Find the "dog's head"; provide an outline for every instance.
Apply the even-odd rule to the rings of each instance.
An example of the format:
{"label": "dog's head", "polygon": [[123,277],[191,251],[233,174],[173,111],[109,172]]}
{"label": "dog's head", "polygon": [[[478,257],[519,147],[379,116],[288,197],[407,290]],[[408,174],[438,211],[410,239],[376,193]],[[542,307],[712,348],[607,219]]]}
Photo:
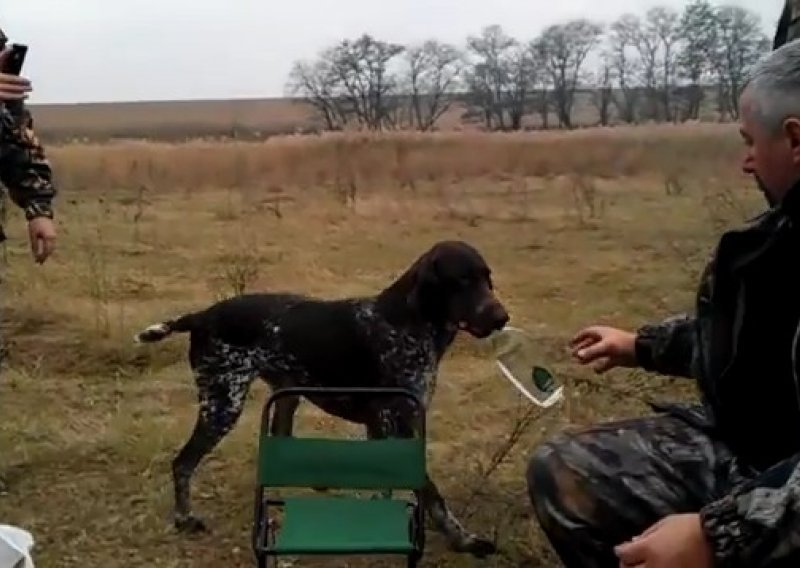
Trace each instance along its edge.
{"label": "dog's head", "polygon": [[460,241],[444,241],[436,244],[416,261],[396,283],[413,313],[436,325],[463,330],[478,338],[484,338],[496,330],[503,328],[510,318],[507,311],[494,294],[490,268],[477,250],[468,244]]}

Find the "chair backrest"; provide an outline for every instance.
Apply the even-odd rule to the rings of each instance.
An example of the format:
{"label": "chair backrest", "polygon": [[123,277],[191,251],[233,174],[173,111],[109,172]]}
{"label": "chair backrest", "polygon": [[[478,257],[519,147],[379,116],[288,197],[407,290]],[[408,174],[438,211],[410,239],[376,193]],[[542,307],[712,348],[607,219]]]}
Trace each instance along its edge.
{"label": "chair backrest", "polygon": [[259,443],[258,481],[261,485],[273,487],[321,487],[337,489],[352,489],[373,490],[386,489],[409,490],[420,489],[426,482],[426,458],[425,437],[357,440],[271,436],[263,433]]}

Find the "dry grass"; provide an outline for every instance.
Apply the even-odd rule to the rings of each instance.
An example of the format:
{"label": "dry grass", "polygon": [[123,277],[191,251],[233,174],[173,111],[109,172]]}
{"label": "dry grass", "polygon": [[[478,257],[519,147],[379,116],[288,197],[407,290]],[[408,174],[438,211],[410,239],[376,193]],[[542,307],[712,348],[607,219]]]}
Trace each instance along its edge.
{"label": "dry grass", "polygon": [[[148,323],[241,290],[297,290],[331,297],[375,292],[436,240],[461,237],[477,245],[493,267],[499,292],[516,323],[540,338],[541,360],[567,379],[569,396],[564,406],[533,419],[504,456],[503,444],[526,407],[495,372],[475,341],[462,337],[444,362],[430,418],[432,471],[453,508],[471,529],[498,537],[501,551],[487,566],[549,566],[554,563],[530,515],[523,479],[525,460],[542,438],[565,426],[648,412],[641,397],[693,397],[691,384],[619,371],[600,379],[570,363],[564,346],[579,326],[599,321],[628,327],[690,307],[696,278],[719,230],[758,209],[760,197],[736,171],[737,134],[729,127],[664,128],[539,135],[462,135],[289,139],[260,144],[65,146],[52,151],[64,191],[59,204],[60,250],[44,268],[30,262],[18,210],[11,213],[3,332],[12,349],[0,388],[0,470],[11,483],[10,495],[0,497],[0,521],[23,525],[35,533],[41,566],[250,566],[249,542],[257,419],[266,389],[257,385],[238,427],[201,467],[195,481],[196,508],[211,524],[213,534],[191,539],[175,535],[170,525],[171,487],[168,464],[190,431],[197,406],[184,359],[185,337],[153,348],[134,349],[130,335]],[[431,533],[426,566],[471,566],[472,560],[447,553],[437,535]],[[301,411],[305,425],[336,424],[305,405]]]}

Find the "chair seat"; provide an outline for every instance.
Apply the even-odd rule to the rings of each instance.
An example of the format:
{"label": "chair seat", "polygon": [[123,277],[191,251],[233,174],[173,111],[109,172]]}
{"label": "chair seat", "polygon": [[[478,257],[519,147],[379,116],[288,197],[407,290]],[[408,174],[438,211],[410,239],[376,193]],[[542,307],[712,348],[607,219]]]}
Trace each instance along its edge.
{"label": "chair seat", "polygon": [[343,554],[350,553],[401,554],[413,552],[413,547],[409,533],[409,519],[408,504],[404,501],[383,498],[373,499],[363,499],[347,497],[293,497],[285,499],[284,515],[276,539],[274,549],[278,554]]}

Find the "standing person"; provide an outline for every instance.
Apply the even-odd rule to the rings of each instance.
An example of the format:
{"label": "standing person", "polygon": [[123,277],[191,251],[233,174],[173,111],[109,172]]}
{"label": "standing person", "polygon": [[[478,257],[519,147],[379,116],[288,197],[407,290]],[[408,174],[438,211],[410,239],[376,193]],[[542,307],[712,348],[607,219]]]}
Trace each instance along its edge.
{"label": "standing person", "polygon": [[[28,226],[28,235],[34,261],[42,265],[52,253],[55,245],[56,232],[53,217],[52,201],[56,194],[51,168],[43,150],[34,133],[31,115],[22,103],[31,91],[31,83],[26,78],[0,73],[0,183],[7,188],[11,201],[23,210]],[[11,51],[5,47],[7,38],[0,29],[0,69],[2,69]],[[4,352],[3,339],[0,336],[0,371]],[[0,243],[6,239],[2,226],[0,226]],[[5,488],[0,476],[0,492]],[[0,291],[0,303],[4,296]]]}
{"label": "standing person", "polygon": [[[48,159],[32,128],[32,119],[28,110],[20,104],[22,115],[12,113],[8,104],[24,100],[31,91],[31,82],[23,77],[0,73],[0,181],[8,190],[9,196],[14,203],[23,210],[28,224],[29,239],[34,260],[42,265],[54,250],[56,235],[52,205],[56,192]],[[10,49],[5,46],[7,39],[0,29],[0,70],[10,54]],[[5,234],[0,226],[0,241],[5,240]]]}
{"label": "standing person", "polygon": [[563,433],[537,448],[527,470],[528,491],[542,529],[567,567],[638,568],[782,567],[800,566],[800,295],[800,276],[796,272],[800,250],[800,39],[785,43],[755,66],[740,98],[740,129],[745,147],[742,170],[755,178],[770,207],[748,224],[723,234],[699,284],[694,315],[673,317],[632,332],[603,326],[589,326],[573,338],[574,357],[601,373],[616,367],[640,367],[648,371],[695,380],[703,403],[653,405],[658,414],[598,425],[577,432]]}

